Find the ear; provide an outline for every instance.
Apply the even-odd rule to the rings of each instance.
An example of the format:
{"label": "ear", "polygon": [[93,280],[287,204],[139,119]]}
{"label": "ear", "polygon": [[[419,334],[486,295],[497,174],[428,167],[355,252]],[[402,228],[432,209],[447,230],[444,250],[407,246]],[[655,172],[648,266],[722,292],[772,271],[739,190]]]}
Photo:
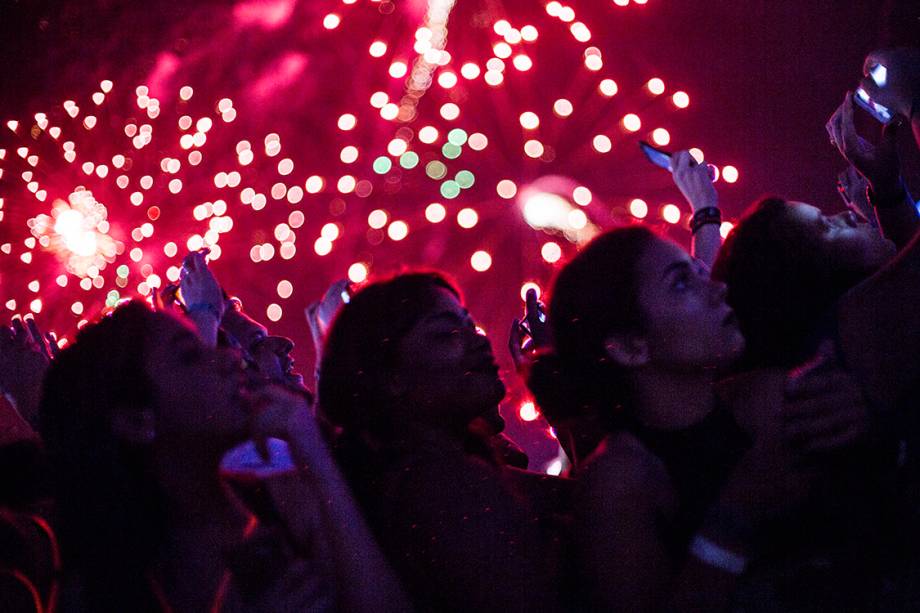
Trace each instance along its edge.
{"label": "ear", "polygon": [[110,418],[110,425],[114,434],[118,437],[126,441],[137,444],[151,444],[156,437],[156,429],[155,416],[152,410],[131,408],[115,411]]}
{"label": "ear", "polygon": [[612,335],[606,339],[604,344],[606,354],[617,364],[622,367],[629,368],[635,368],[647,365],[649,361],[649,353],[648,344],[644,338],[633,335]]}

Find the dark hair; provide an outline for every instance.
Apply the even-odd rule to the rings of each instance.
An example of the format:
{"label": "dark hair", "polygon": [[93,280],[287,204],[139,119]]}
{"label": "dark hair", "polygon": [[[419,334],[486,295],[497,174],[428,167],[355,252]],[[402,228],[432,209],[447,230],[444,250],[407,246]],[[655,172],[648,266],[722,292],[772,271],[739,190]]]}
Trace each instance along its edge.
{"label": "dark hair", "polygon": [[645,327],[638,301],[639,279],[637,272],[639,261],[648,248],[658,237],[643,225],[611,230],[595,238],[560,271],[552,287],[548,313],[550,330],[554,340],[554,350],[539,355],[531,369],[528,384],[543,412],[550,421],[576,416],[592,410],[612,411],[626,400],[626,386],[622,370],[609,360],[604,346],[606,337],[614,333],[641,333]]}
{"label": "dark hair", "polygon": [[791,367],[805,360],[815,351],[821,322],[838,298],[864,275],[835,263],[826,251],[814,228],[790,218],[791,205],[779,197],[766,197],[750,206],[728,236],[718,255],[712,271],[712,277],[727,284],[727,301],[738,317],[741,330],[746,340],[746,351],[740,366],[747,367],[775,366]]}
{"label": "dark hair", "polygon": [[94,607],[142,609],[144,596],[149,597],[144,574],[165,539],[165,519],[162,494],[148,467],[149,449],[120,440],[112,431],[111,416],[118,411],[130,411],[149,406],[153,399],[153,386],[144,368],[144,357],[153,319],[167,316],[151,312],[144,303],[134,301],[117,309],[109,316],[83,329],[73,344],[61,351],[52,363],[45,378],[40,414],[41,431],[54,472],[58,522],[65,571],[76,572],[84,592],[84,601]]}
{"label": "dark hair", "polygon": [[398,344],[432,306],[435,289],[445,289],[460,298],[458,290],[439,273],[416,272],[403,274],[365,286],[340,310],[328,334],[323,350],[318,384],[319,410],[331,423],[351,433],[368,432],[387,440],[394,432],[396,427],[392,422],[392,399],[386,396],[387,384],[396,368]]}

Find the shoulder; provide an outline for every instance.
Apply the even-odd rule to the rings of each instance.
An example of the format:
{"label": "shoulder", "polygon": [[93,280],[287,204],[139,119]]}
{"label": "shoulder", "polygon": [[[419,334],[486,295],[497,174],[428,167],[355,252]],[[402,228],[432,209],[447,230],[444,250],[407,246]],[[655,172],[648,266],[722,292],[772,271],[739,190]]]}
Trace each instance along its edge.
{"label": "shoulder", "polygon": [[608,436],[586,461],[578,474],[578,498],[580,503],[588,508],[600,506],[606,509],[632,507],[663,510],[670,506],[673,495],[673,488],[664,465],[635,435],[627,432],[619,432]]}

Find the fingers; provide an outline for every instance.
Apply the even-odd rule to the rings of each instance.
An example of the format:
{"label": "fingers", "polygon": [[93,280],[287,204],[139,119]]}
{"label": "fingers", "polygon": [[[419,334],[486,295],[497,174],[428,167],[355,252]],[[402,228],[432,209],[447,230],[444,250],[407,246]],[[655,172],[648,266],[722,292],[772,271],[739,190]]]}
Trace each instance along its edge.
{"label": "fingers", "polygon": [[18,316],[14,316],[11,323],[13,332],[13,336],[16,343],[23,345],[27,344],[30,337],[30,335],[23,323],[22,319]]}
{"label": "fingers", "polygon": [[672,168],[675,175],[679,172],[683,172],[695,164],[695,160],[689,152],[688,150],[681,150],[672,154]]}
{"label": "fingers", "polygon": [[56,335],[52,332],[45,333],[45,337],[50,354],[52,358],[56,357],[60,351],[60,349]]}
{"label": "fingers", "polygon": [[516,318],[512,320],[511,328],[509,332],[509,337],[508,346],[513,360],[517,365],[523,358],[521,347],[523,341],[523,337],[521,329],[521,323],[519,319]]}

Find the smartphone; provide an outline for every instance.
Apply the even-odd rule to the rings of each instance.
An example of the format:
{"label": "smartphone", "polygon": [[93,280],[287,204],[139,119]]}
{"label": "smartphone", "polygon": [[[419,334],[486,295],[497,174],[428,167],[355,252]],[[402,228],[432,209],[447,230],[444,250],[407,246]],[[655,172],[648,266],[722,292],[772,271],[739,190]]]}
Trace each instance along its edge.
{"label": "smartphone", "polygon": [[885,87],[887,83],[887,68],[881,64],[877,64],[868,71],[870,75],[877,87]]}
{"label": "smartphone", "polygon": [[870,114],[870,115],[883,124],[889,123],[892,119],[892,114],[888,108],[873,101],[865,90],[861,87],[856,90],[854,98],[857,104]]}
{"label": "smartphone", "polygon": [[671,154],[663,150],[657,148],[644,141],[639,141],[639,146],[642,151],[650,162],[660,167],[669,171],[673,171],[671,160]]}

